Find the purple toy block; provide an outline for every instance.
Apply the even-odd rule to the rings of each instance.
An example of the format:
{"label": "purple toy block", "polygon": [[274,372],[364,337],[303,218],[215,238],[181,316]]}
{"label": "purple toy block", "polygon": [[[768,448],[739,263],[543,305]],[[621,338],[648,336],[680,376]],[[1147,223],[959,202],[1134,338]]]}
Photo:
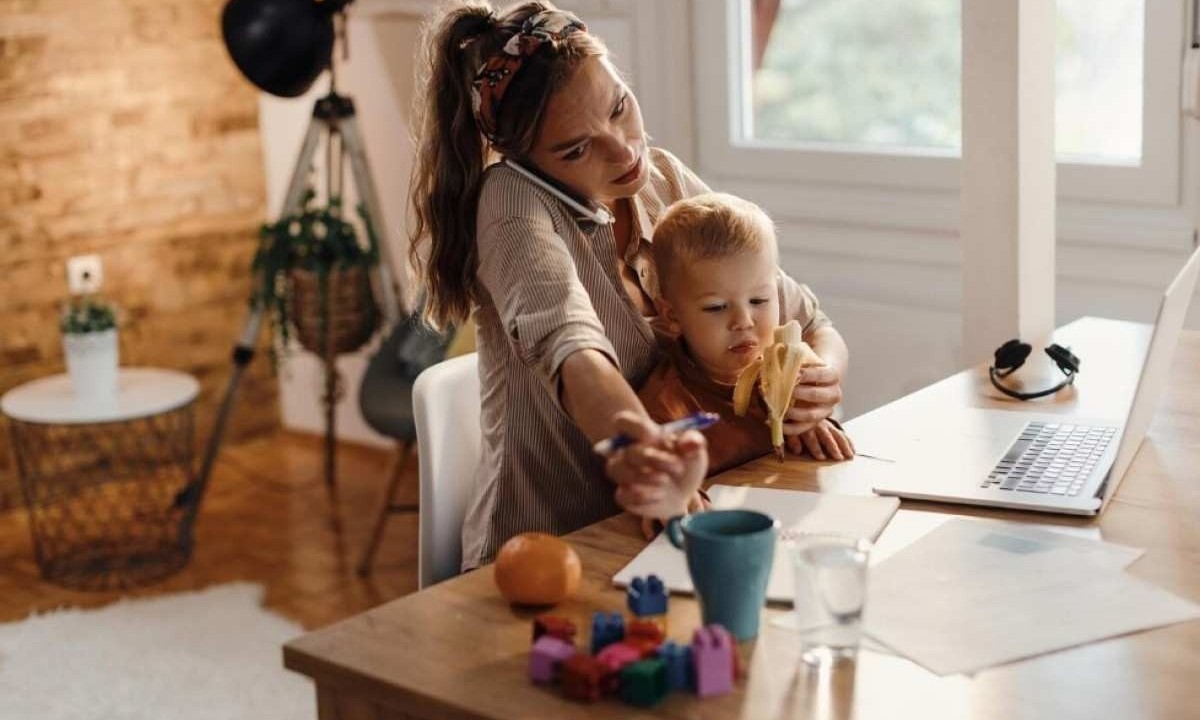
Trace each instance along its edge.
{"label": "purple toy block", "polygon": [[593,614],[591,645],[591,654],[596,654],[606,646],[624,639],[625,631],[623,617],[618,613],[613,613],[609,615],[599,612]]}
{"label": "purple toy block", "polygon": [[662,615],[667,614],[667,596],[662,582],[656,575],[652,574],[644,579],[640,576],[634,578],[627,589],[627,603],[630,610],[638,617]]}
{"label": "purple toy block", "polygon": [[701,697],[708,697],[723,694],[731,691],[733,687],[735,668],[733,640],[728,631],[720,624],[712,624],[695,630],[691,647],[697,694]]}
{"label": "purple toy block", "polygon": [[660,646],[657,652],[658,656],[665,662],[668,687],[671,692],[687,690],[694,688],[691,646],[685,645],[679,645],[672,641],[667,641]]}
{"label": "purple toy block", "polygon": [[554,682],[560,664],[577,652],[574,645],[552,635],[547,634],[539,638],[533,645],[530,656],[529,669],[531,680],[536,683],[548,684]]}

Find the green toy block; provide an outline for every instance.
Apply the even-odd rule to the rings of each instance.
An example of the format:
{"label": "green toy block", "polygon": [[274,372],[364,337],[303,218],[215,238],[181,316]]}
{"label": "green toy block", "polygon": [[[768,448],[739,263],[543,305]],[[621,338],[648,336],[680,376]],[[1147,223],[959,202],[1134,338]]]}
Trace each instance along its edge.
{"label": "green toy block", "polygon": [[649,707],[661,700],[668,692],[666,665],[662,659],[653,658],[636,661],[622,669],[620,679],[620,695],[623,701],[636,706]]}

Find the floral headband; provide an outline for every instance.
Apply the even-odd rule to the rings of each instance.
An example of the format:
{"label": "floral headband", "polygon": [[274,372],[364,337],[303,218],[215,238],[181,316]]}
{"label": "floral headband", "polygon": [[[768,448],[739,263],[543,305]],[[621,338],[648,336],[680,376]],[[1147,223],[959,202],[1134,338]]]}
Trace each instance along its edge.
{"label": "floral headband", "polygon": [[533,55],[543,43],[548,42],[556,48],[563,39],[574,32],[587,32],[586,25],[574,15],[566,11],[555,10],[540,12],[529,17],[524,23],[521,30],[513,35],[499,52],[490,57],[480,68],[473,83],[474,110],[480,129],[489,140],[494,140],[496,130],[495,123],[495,114],[511,82],[527,58]]}

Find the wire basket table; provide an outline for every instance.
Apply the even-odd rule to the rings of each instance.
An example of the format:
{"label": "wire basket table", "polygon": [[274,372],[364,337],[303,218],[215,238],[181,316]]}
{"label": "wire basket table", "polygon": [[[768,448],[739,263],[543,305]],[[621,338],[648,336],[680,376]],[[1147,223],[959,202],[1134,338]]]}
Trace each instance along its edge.
{"label": "wire basket table", "polygon": [[186,373],[150,368],[120,368],[115,396],[102,400],[76,398],[66,374],[39,379],[14,388],[0,398],[0,409],[7,418],[38,566],[44,579],[74,589],[103,590],[148,584],[182,569],[190,559],[198,499],[193,491],[193,406],[199,383]]}

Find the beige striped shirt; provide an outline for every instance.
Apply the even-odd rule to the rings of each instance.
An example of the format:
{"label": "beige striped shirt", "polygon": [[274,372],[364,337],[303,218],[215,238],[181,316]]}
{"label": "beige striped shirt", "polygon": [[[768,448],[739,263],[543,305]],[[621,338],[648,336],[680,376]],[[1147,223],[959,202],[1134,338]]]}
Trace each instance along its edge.
{"label": "beige striped shirt", "polygon": [[[574,352],[590,348],[605,354],[634,388],[639,387],[660,358],[651,326],[627,295],[620,276],[612,225],[599,226],[577,215],[553,195],[504,165],[494,165],[485,173],[479,201],[477,224],[479,298],[476,313],[482,401],[482,450],[476,480],[462,533],[464,570],[489,562],[507,539],[525,530],[564,534],[617,513],[613,486],[606,478],[602,459],[592,453],[589,442],[560,404],[558,377],[563,361]],[[663,150],[650,149],[648,182],[633,200],[638,243],[630,243],[622,261],[632,268],[649,297],[654,297],[657,284],[649,243],[654,222],[673,201],[709,191],[707,187],[676,158]],[[798,319],[809,328],[829,323],[809,289],[781,273],[781,315]]]}

